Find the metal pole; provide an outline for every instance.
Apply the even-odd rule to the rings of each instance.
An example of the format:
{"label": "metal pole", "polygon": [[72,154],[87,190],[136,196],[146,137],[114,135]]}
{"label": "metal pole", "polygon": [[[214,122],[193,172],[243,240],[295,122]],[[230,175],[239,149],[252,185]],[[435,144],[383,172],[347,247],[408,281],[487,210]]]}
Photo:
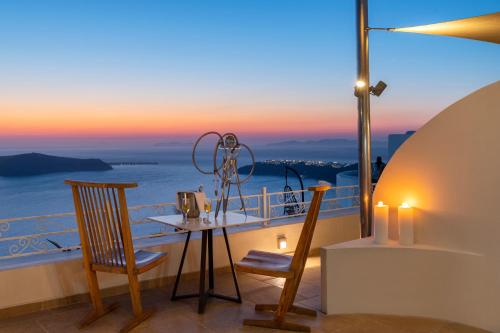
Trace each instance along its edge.
{"label": "metal pole", "polygon": [[358,81],[356,87],[356,95],[358,99],[358,145],[359,149],[358,153],[359,159],[358,170],[360,197],[361,237],[367,237],[371,235],[372,231],[372,216],[371,169],[371,136],[370,123],[369,62],[368,35],[368,0],[356,0],[356,10],[357,18],[356,22],[357,34],[357,67]]}

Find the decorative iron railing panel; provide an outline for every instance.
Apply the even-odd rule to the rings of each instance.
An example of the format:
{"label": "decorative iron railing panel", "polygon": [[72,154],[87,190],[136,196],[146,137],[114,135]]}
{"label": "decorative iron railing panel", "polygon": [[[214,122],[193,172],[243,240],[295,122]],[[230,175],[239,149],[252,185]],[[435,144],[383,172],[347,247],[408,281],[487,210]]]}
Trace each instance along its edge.
{"label": "decorative iron railing panel", "polygon": [[[35,255],[74,251],[80,248],[80,242],[74,213],[63,213],[40,216],[0,219],[0,264],[2,259],[10,259]],[[247,214],[255,216],[267,217],[270,221],[305,215],[311,199],[311,194],[307,191],[277,192],[267,193],[264,188],[260,194],[248,195],[243,197]],[[162,224],[148,220],[147,217],[177,213],[175,203],[159,203],[129,207],[134,241],[140,243],[156,238],[179,234],[183,232]],[[321,213],[335,212],[359,207],[359,191],[357,186],[344,186],[342,187],[334,187],[326,193],[321,208]],[[239,197],[230,197],[228,211],[241,212],[241,202]],[[287,202],[286,197],[293,193],[298,199],[302,192],[304,192],[304,202]],[[285,209],[291,205],[295,205],[293,209]]]}

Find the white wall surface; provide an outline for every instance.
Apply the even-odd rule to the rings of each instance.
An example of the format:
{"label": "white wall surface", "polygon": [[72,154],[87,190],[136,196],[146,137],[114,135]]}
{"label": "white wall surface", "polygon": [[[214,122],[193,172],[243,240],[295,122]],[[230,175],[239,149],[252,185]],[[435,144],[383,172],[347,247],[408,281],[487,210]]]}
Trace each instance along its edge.
{"label": "white wall surface", "polygon": [[[87,286],[81,260],[74,260],[0,271],[0,309],[33,303],[49,301],[87,292]],[[289,247],[285,251],[294,251],[303,223],[296,223],[280,226],[263,228],[239,233],[229,234],[229,239],[234,262],[241,259],[251,249],[256,249],[277,252],[277,235],[282,234],[286,235]],[[359,237],[359,215],[347,215],[329,218],[319,218],[311,248],[318,248],[326,244],[342,242]],[[168,252],[168,260],[157,268],[141,275],[141,280],[151,279],[176,275],[184,243],[173,243],[152,249]],[[185,273],[199,271],[200,241],[191,239],[183,271]],[[214,236],[214,267],[220,267],[229,266],[223,236]],[[106,273],[97,273],[101,287],[106,288],[128,284],[126,276]]]}
{"label": "white wall surface", "polygon": [[385,313],[408,315],[420,315],[451,320],[476,326],[500,333],[500,119],[500,80],[475,92],[445,109],[408,139],[398,150],[388,164],[376,188],[373,202],[382,201],[390,206],[390,238],[398,240],[397,206],[407,200],[414,208],[416,246],[433,247],[433,251],[412,250],[398,247],[383,249],[373,246],[361,248],[353,244],[347,248],[330,247],[324,249],[324,260],[331,261],[325,269],[331,270],[325,282],[329,286],[323,304],[328,313],[357,312]]}

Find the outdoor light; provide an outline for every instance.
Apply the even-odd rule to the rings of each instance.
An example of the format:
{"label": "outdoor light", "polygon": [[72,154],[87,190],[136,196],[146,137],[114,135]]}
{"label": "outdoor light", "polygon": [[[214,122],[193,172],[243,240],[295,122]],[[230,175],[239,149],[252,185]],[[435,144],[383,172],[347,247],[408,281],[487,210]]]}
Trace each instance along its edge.
{"label": "outdoor light", "polygon": [[278,247],[278,249],[282,250],[287,248],[287,237],[286,239],[285,235],[278,235],[277,241]]}
{"label": "outdoor light", "polygon": [[414,244],[413,208],[406,202],[404,202],[399,206],[398,211],[399,237],[399,243],[402,245],[409,246]]}
{"label": "outdoor light", "polygon": [[366,83],[364,81],[360,80],[357,80],[355,86],[356,84],[356,88],[362,88],[366,86]]}
{"label": "outdoor light", "polygon": [[359,93],[360,89],[364,88],[366,86],[366,82],[362,80],[357,80],[355,84],[354,95],[357,97],[359,97]]}
{"label": "outdoor light", "polygon": [[378,97],[382,94],[385,89],[386,89],[387,85],[385,82],[381,81],[380,81],[373,87],[372,85],[370,88],[370,93]]}
{"label": "outdoor light", "polygon": [[374,207],[374,242],[377,244],[388,244],[388,229],[389,209],[388,205],[386,205],[380,200]]}

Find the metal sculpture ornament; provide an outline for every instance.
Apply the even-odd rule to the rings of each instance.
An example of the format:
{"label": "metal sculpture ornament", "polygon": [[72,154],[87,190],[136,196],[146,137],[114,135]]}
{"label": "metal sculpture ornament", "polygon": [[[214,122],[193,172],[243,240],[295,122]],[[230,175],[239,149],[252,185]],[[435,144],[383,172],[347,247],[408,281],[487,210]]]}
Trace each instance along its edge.
{"label": "metal sculpture ornament", "polygon": [[[247,182],[253,174],[255,167],[255,160],[253,152],[247,145],[240,143],[237,137],[234,133],[228,133],[222,134],[213,131],[205,133],[198,138],[193,146],[192,159],[195,168],[203,174],[214,175],[214,193],[216,198],[215,217],[217,217],[222,204],[222,208],[224,215],[227,211],[231,185],[236,185],[241,203],[241,209],[246,213],[245,205],[241,190],[241,185]],[[200,168],[196,160],[196,151],[199,144],[205,137],[215,135],[217,138],[217,142],[215,145],[213,155],[213,170],[206,171]],[[252,162],[252,166],[248,174],[245,178],[241,179],[238,173],[238,158],[242,149],[247,150],[250,155]],[[220,165],[218,162],[220,159]]]}

